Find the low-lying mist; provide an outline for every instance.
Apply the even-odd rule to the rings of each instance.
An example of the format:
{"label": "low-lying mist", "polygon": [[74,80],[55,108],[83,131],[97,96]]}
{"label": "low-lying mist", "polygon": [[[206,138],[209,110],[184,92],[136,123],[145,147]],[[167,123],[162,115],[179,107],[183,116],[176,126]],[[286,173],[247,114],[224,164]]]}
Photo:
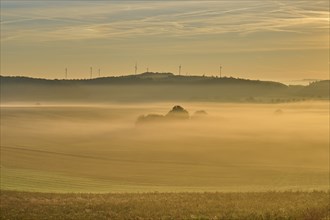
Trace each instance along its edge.
{"label": "low-lying mist", "polygon": [[[294,189],[323,189],[328,186],[329,140],[329,102],[307,102],[284,104],[237,104],[187,103],[158,103],[148,104],[66,105],[53,103],[49,105],[1,105],[1,152],[2,188],[48,191],[87,191],[91,192],[110,191],[189,191],[193,190],[206,191],[214,190],[247,191]],[[155,120],[150,123],[138,123],[138,118],[142,115],[154,114],[165,117],[174,105],[179,105],[189,112],[189,118],[168,120]],[[195,117],[194,112],[202,110],[208,113]]]}

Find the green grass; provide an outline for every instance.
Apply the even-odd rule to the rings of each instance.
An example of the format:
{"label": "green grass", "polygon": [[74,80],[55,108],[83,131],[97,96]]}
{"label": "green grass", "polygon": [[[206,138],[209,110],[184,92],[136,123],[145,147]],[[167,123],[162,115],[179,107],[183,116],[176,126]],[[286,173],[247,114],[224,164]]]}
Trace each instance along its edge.
{"label": "green grass", "polygon": [[122,193],[96,194],[82,194],[41,193],[10,191],[1,191],[1,219],[122,219],[215,219],[222,219],[226,220],[237,219],[276,219],[319,220],[329,219],[329,192],[323,191],[304,192],[298,191],[275,192],[215,193]]}

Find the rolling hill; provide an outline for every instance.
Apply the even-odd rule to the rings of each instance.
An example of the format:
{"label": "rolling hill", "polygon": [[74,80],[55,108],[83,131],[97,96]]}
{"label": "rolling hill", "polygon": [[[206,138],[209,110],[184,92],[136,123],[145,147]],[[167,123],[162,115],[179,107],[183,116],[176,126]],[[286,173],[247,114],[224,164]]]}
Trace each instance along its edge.
{"label": "rolling hill", "polygon": [[288,86],[278,82],[243,79],[228,77],[186,76],[175,75],[171,73],[158,73],[146,72],[141,74],[135,75],[118,76],[88,79],[52,80],[36,78],[1,76],[1,98],[2,102],[12,102],[29,101],[34,102],[57,101],[76,101],[80,102],[91,101],[113,102],[140,101],[170,101],[174,100],[183,101],[247,102],[283,102],[296,101],[310,99],[329,99],[329,80],[314,82],[307,86]]}

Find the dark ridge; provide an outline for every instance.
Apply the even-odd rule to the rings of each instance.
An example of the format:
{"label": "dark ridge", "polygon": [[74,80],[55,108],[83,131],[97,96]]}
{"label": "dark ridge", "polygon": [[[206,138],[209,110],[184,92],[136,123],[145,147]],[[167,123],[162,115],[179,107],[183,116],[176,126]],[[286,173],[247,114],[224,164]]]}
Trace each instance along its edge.
{"label": "dark ridge", "polygon": [[32,84],[59,85],[76,84],[87,85],[110,84],[172,84],[204,84],[239,85],[259,85],[275,87],[282,87],[284,88],[288,86],[278,82],[243,79],[239,78],[227,77],[218,78],[220,77],[200,76],[187,76],[175,75],[172,73],[160,73],[146,72],[139,74],[135,75],[117,76],[105,77],[89,79],[53,79],[55,80],[48,79],[36,78],[17,76],[0,76],[1,83],[10,84]]}
{"label": "dark ridge", "polygon": [[117,76],[88,79],[68,79],[70,80],[58,79],[53,80],[16,76],[17,77],[5,76],[0,76],[1,90],[0,97],[2,102],[23,102],[27,101],[37,103],[56,101],[71,102],[123,102],[186,101],[237,102],[260,103],[274,103],[293,102],[309,100],[329,100],[329,80],[314,82],[307,86],[287,86],[281,83],[270,81],[265,81],[244,79],[229,77],[187,76],[175,75],[171,73],[160,73],[146,72],[144,73],[135,75]]}

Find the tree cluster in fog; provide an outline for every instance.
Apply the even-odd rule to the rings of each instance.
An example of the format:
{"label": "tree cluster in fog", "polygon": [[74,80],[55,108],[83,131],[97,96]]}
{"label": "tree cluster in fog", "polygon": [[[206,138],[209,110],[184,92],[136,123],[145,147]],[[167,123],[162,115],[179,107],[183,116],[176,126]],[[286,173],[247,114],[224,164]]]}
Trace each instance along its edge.
{"label": "tree cluster in fog", "polygon": [[188,111],[182,107],[178,105],[175,105],[166,115],[154,114],[142,115],[138,117],[137,122],[137,124],[141,124],[159,122],[165,122],[178,121],[182,121],[187,120],[191,118],[198,118],[207,115],[206,111],[202,110],[199,110],[194,113],[190,118],[190,116]]}

